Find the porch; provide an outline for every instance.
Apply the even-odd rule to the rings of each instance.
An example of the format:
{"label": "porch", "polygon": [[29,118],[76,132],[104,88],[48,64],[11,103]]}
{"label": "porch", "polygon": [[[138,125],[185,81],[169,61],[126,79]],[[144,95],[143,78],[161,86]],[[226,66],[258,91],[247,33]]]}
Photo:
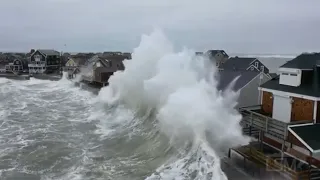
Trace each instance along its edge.
{"label": "porch", "polygon": [[261,105],[255,105],[257,106],[252,106],[239,108],[239,112],[242,114],[243,118],[242,123],[241,121],[242,126],[246,128],[250,127],[254,129],[262,131],[262,132],[272,136],[280,139],[285,140],[287,139],[288,131],[288,127],[293,125],[302,124],[306,124],[313,123],[313,120],[294,121],[289,123],[285,122],[275,119],[273,119],[271,114],[269,113],[264,112]]}

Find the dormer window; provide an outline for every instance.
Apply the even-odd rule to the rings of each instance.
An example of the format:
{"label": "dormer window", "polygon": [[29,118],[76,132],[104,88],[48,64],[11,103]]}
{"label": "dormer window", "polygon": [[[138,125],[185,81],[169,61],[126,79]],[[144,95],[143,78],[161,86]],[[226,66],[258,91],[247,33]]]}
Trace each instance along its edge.
{"label": "dormer window", "polygon": [[249,69],[252,71],[254,71],[254,67],[253,66]]}
{"label": "dormer window", "polygon": [[258,67],[259,63],[257,62],[255,62],[255,66]]}
{"label": "dormer window", "polygon": [[264,72],[264,66],[261,66],[261,71]]}

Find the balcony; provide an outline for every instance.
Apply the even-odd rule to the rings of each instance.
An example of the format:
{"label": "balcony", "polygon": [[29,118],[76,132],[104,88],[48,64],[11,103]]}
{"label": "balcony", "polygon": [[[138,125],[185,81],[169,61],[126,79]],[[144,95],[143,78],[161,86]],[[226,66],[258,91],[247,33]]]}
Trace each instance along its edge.
{"label": "balcony", "polygon": [[32,63],[28,64],[28,67],[46,67],[46,64],[44,63]]}
{"label": "balcony", "polygon": [[314,120],[294,121],[289,123],[283,122],[279,120],[273,119],[270,114],[263,112],[263,111],[260,105],[256,105],[258,106],[252,106],[239,108],[239,110],[243,117],[241,124],[246,127],[252,127],[256,129],[260,130],[274,137],[276,137],[282,139],[286,139],[288,134],[287,132],[288,128],[288,126],[298,124],[312,123],[313,121]]}

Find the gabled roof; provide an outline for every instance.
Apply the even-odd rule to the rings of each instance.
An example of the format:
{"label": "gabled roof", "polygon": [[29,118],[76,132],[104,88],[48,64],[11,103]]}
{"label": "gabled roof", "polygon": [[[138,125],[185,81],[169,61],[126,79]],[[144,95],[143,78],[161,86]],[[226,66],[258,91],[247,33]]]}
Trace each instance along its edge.
{"label": "gabled roof", "polygon": [[300,55],[284,64],[285,65],[280,66],[280,68],[292,68],[299,69],[312,70],[314,66],[318,64],[318,61],[320,61],[320,53],[302,53]]}
{"label": "gabled roof", "polygon": [[221,67],[222,69],[237,70],[244,70],[248,68],[251,62],[252,62],[258,58],[239,57],[236,56],[236,57],[229,58]]}
{"label": "gabled roof", "polygon": [[294,125],[290,127],[290,125],[288,128],[289,132],[294,136],[312,152],[320,150],[320,124],[304,124],[302,125]]}
{"label": "gabled roof", "polygon": [[239,76],[238,80],[235,83],[233,89],[234,91],[238,91],[239,90],[249,83],[252,80],[260,74],[260,72],[252,71],[220,71],[218,75],[218,81],[219,79],[218,88],[220,90],[225,90],[233,80]]}
{"label": "gabled roof", "polygon": [[50,55],[48,56],[53,55],[58,55],[59,57],[60,53],[58,51],[50,49],[40,49],[36,50],[43,54],[46,55]]}

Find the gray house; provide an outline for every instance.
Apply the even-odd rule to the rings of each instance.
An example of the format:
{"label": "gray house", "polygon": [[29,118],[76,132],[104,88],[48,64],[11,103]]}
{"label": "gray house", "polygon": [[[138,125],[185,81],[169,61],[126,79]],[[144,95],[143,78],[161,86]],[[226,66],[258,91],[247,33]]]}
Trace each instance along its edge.
{"label": "gray house", "polygon": [[30,57],[30,61],[28,65],[29,69],[29,73],[33,74],[42,73],[50,73],[60,71],[61,63],[61,57],[59,52],[55,50],[47,49],[38,49],[32,53]]}
{"label": "gray house", "polygon": [[252,106],[256,105],[260,103],[260,96],[261,96],[258,89],[259,86],[269,80],[271,80],[269,76],[262,72],[252,71],[230,71],[224,70],[226,71],[220,71],[218,75],[218,79],[219,81],[218,86],[218,90],[225,91],[235,78],[239,77],[232,88],[233,91],[240,91],[240,95],[239,95],[237,108],[241,107]]}
{"label": "gray house", "polygon": [[269,72],[269,70],[259,59],[255,58],[245,57],[240,57],[236,56],[236,57],[229,58],[224,64],[219,67],[219,69],[220,71],[225,70],[244,71],[250,71],[263,72],[266,74],[270,73]]}

